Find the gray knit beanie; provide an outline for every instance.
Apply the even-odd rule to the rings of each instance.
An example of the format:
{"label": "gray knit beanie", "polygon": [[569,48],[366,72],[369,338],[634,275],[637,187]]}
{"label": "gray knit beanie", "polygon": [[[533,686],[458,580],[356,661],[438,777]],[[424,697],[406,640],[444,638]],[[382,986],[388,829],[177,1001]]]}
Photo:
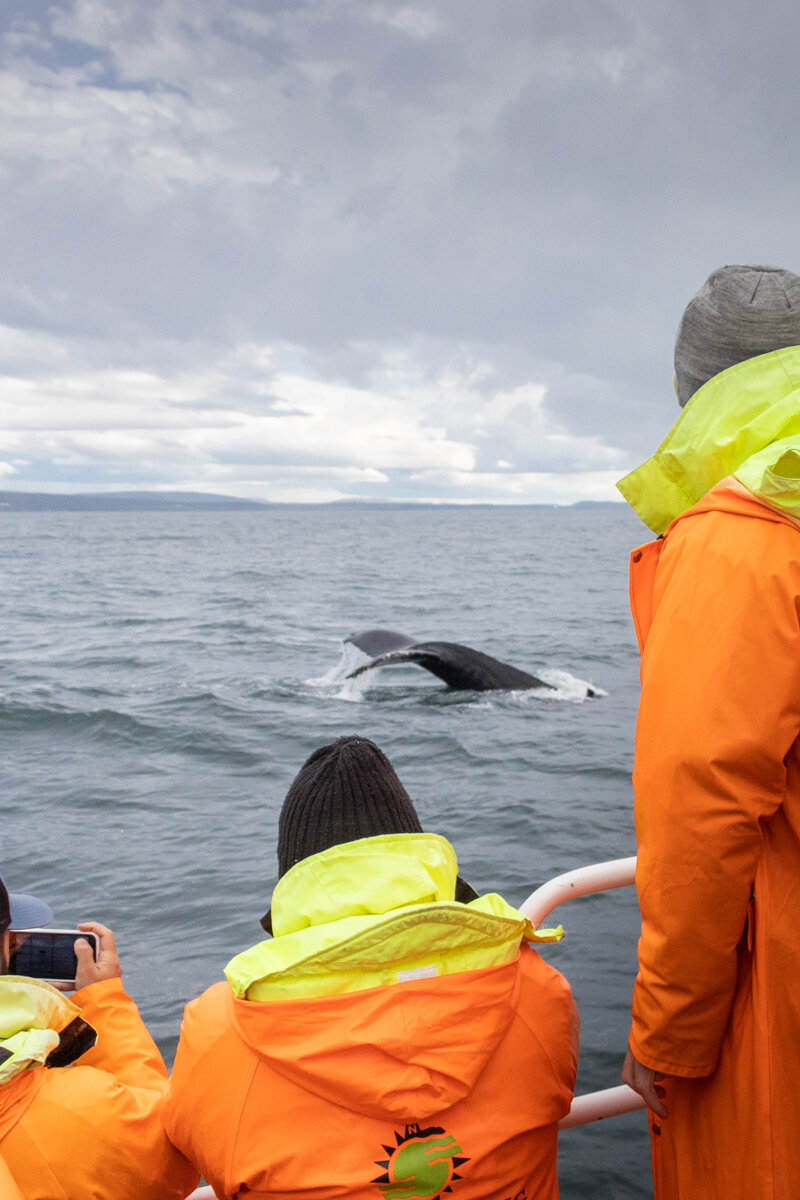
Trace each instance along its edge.
{"label": "gray knit beanie", "polygon": [[714,271],[687,306],[676,334],[674,365],[676,390],[680,405],[684,406],[694,393],[716,374],[739,362],[783,347],[800,345],[800,276],[780,268],[758,265],[728,265]]}

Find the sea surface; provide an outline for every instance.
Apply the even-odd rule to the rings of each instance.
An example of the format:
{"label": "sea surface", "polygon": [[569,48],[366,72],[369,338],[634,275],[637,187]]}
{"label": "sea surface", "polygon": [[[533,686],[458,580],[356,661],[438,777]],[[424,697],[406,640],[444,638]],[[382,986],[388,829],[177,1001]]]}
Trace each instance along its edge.
{"label": "sea surface", "polygon": [[[289,783],[311,750],[345,733],[370,736],[386,751],[416,804],[424,827],[445,834],[457,849],[462,874],[480,891],[496,890],[517,905],[546,880],[568,869],[635,853],[630,777],[638,684],[638,656],[627,606],[627,555],[648,533],[624,505],[568,508],[424,509],[277,507],[255,512],[0,513],[0,776],[3,811],[0,872],[10,888],[47,898],[60,925],[97,918],[116,930],[127,984],[169,1062],[174,1054],[183,1004],[220,976],[229,957],[263,937],[259,924],[275,882],[277,817]],[[563,905],[556,913],[568,936],[543,952],[570,980],[583,1018],[579,1092],[617,1084],[626,1041],[631,986],[636,966],[637,907],[632,887]],[[556,692],[456,693],[413,664],[384,668],[347,681],[345,672],[365,658],[342,641],[351,631],[382,626],[420,638],[463,642],[557,683]],[[561,1134],[559,1170],[563,1200],[651,1197],[646,1117],[638,1113]],[[586,700],[582,680],[604,693]]]}

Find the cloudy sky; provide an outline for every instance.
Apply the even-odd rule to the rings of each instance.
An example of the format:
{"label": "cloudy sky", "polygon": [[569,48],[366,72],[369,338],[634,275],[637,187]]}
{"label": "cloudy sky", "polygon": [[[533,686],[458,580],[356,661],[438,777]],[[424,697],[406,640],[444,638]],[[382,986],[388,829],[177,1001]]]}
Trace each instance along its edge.
{"label": "cloudy sky", "polygon": [[522,503],[614,498],[613,481],[652,451],[678,413],[671,383],[672,340],[682,307],[712,269],[726,262],[767,262],[800,270],[797,48],[800,8],[791,0],[753,5],[734,0],[221,0],[3,0],[0,10],[0,488],[38,491],[172,488],[275,500],[322,501],[345,497]]}

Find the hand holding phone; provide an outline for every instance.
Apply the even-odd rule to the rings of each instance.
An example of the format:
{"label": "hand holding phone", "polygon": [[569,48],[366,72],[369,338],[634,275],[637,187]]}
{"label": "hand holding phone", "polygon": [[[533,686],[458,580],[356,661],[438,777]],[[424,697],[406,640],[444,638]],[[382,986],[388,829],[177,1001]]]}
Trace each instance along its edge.
{"label": "hand holding phone", "polygon": [[[115,936],[109,928],[98,922],[81,922],[77,927],[82,935],[75,944],[75,950],[78,961],[75,983],[76,990],[96,982],[113,978],[121,978],[122,971],[116,948]],[[96,938],[100,944],[95,958],[89,943],[92,938]]]}
{"label": "hand holding phone", "polygon": [[121,977],[122,973],[112,930],[97,922],[82,922],[74,930],[57,930],[42,928],[9,931],[10,946],[8,973],[46,980],[63,991],[72,991],[106,979]]}
{"label": "hand holding phone", "polygon": [[[9,931],[9,958],[7,970],[8,974],[44,980],[55,985],[67,985],[74,987],[79,965],[75,944],[82,934],[78,929],[29,928]],[[82,952],[95,960],[99,950],[99,939],[94,933],[83,934],[91,939]]]}

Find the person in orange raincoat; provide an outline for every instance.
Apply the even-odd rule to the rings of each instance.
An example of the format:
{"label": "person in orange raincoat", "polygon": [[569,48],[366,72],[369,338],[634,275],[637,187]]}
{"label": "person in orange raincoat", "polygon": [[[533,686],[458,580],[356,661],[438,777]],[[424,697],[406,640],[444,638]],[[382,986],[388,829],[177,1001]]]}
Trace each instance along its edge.
{"label": "person in orange raincoat", "polygon": [[624,495],[659,538],[631,554],[631,604],[642,656],[634,767],[637,873],[642,925],[629,1046],[622,1077],[649,1103],[655,1200],[796,1200],[800,1195],[800,1105],[796,1092],[800,1057],[800,276],[776,268],[731,265],[713,273],[685,310],[675,344],[675,384],[683,411],[655,456],[618,484]]}
{"label": "person in orange raincoat", "polygon": [[[0,973],[0,1198],[13,1200],[181,1200],[196,1187],[200,1174],[168,1141],[158,1114],[167,1075],[163,1060],[143,1024],[135,1004],[122,987],[114,936],[105,926],[90,921],[79,928],[99,935],[99,952],[96,964],[87,941],[77,940],[77,989],[69,999],[47,981]],[[0,971],[8,966],[8,929],[35,927],[50,921],[50,909],[36,898],[9,893],[0,879]]]}
{"label": "person in orange raincoat", "polygon": [[412,802],[383,753],[369,740],[349,737],[319,749],[308,759],[286,795],[279,826],[279,879],[265,923],[275,937],[239,955],[225,968],[228,981],[215,985],[187,1007],[163,1116],[169,1137],[200,1169],[218,1196],[281,1200],[303,1196],[377,1200],[455,1196],[459,1200],[551,1200],[556,1197],[557,1122],[570,1108],[577,1063],[577,1012],[566,982],[527,942],[554,939],[561,931],[535,933],[525,917],[495,895],[479,897],[458,877],[455,854],[445,838],[423,832]]}

